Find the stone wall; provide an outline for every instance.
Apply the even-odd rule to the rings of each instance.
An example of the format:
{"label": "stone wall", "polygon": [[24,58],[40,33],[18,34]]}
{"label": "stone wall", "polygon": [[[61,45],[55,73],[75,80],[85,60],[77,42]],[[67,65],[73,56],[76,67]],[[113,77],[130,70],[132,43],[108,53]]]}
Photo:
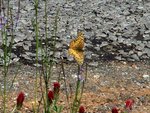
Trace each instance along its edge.
{"label": "stone wall", "polygon": [[[74,60],[67,55],[67,50],[70,40],[76,37],[77,31],[79,29],[83,30],[86,38],[85,55],[87,60],[98,59],[112,60],[115,59],[120,60],[135,61],[139,61],[145,59],[150,59],[150,0],[48,0],[47,7],[48,5],[48,43],[50,44],[52,40],[52,33],[54,30],[54,22],[57,10],[59,9],[59,13],[57,37],[56,40],[57,40],[55,57],[56,61],[62,56],[68,57],[68,60]],[[34,63],[35,57],[36,56],[35,49],[35,34],[33,26],[31,20],[33,21],[35,17],[34,14],[34,5],[33,0],[21,0],[21,8],[17,27],[16,27],[14,32],[15,36],[12,53],[12,62],[16,60],[24,61],[25,62]],[[39,13],[38,12],[39,22],[40,40],[43,41],[43,45],[45,44],[44,21],[44,0],[40,0],[38,9]],[[13,12],[15,15],[17,8],[17,0],[11,0],[11,6],[13,6]],[[2,45],[2,39],[0,39],[1,48],[0,50],[1,56],[3,52]],[[41,58],[42,48],[39,52],[39,61]],[[53,49],[49,48],[50,51],[49,54],[52,55],[52,50]]]}

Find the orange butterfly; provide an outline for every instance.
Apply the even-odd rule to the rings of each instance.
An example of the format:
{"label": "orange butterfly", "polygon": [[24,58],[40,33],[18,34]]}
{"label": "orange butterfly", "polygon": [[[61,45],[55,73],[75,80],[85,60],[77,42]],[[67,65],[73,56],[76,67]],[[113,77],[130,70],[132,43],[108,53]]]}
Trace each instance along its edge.
{"label": "orange butterfly", "polygon": [[79,65],[82,65],[84,60],[84,55],[83,51],[84,43],[84,34],[82,32],[78,32],[77,37],[77,38],[71,41],[69,47],[68,53],[73,56]]}

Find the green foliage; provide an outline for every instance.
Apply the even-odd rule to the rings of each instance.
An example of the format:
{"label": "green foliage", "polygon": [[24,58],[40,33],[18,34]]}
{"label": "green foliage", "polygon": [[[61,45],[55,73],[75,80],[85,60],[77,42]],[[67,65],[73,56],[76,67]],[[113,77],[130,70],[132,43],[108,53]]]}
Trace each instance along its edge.
{"label": "green foliage", "polygon": [[[50,82],[51,84],[52,68],[54,64],[54,57],[56,50],[55,46],[57,42],[56,41],[57,34],[58,28],[59,16],[60,10],[58,6],[58,9],[56,11],[56,15],[54,19],[53,26],[53,32],[51,33],[51,37],[48,37],[48,31],[47,27],[48,22],[47,9],[47,0],[44,0],[45,4],[44,10],[45,12],[44,20],[45,26],[45,35],[46,43],[44,47],[42,44],[42,42],[39,37],[40,36],[39,27],[38,14],[38,10],[39,0],[34,0],[34,10],[35,15],[34,19],[31,20],[32,26],[34,29],[36,41],[36,76],[34,86],[34,105],[32,105],[32,109],[34,113],[38,113],[40,110],[40,104],[37,103],[38,96],[38,77],[42,77],[42,78],[44,81],[44,91],[40,92],[42,93],[42,97],[41,100],[44,105],[43,108],[44,113],[60,113],[62,112],[64,107],[60,105],[58,105],[59,98],[59,94],[55,96],[54,101],[53,99],[52,104],[49,104],[48,95],[47,97],[49,86]],[[10,26],[9,24],[15,25],[12,16],[13,18],[13,16],[10,5],[10,1],[8,0],[7,5],[7,19],[10,19],[10,23],[6,23],[6,25],[0,30],[3,41],[2,47],[4,51],[4,53],[2,54],[0,54],[0,60],[4,61],[3,62],[3,67],[4,73],[3,71],[4,77],[3,75],[4,83],[4,90],[2,91],[1,85],[0,87],[0,91],[2,95],[3,99],[3,113],[6,113],[7,111],[6,107],[7,101],[7,91],[6,93],[7,77],[8,72],[11,56],[11,52],[13,44],[14,38],[15,38],[14,34],[15,30],[13,26],[12,25],[11,34],[11,41],[8,46],[8,34],[7,36],[8,29]],[[80,105],[80,103],[83,91],[84,83],[82,82],[78,79],[76,85],[75,97],[73,103],[74,104],[70,104],[69,99],[69,95],[66,90],[66,96],[68,104],[72,113],[76,113],[77,112]],[[38,66],[39,60],[39,56],[42,56],[42,68],[41,72],[43,73],[40,73],[37,64]],[[19,112],[17,113],[21,112],[17,110],[16,106],[14,106],[13,110],[10,112],[12,113]],[[62,68],[64,77],[66,77],[65,72],[64,65],[62,62]],[[20,7],[20,3],[21,1],[19,0],[18,3],[18,14],[17,14],[19,17]],[[50,58],[49,53],[49,48],[52,50],[53,50],[53,54]],[[48,39],[49,38],[51,38],[52,41],[50,46],[49,47]],[[17,76],[15,76],[10,87],[12,87],[14,80]],[[65,85],[66,88],[67,86],[67,84],[65,80],[64,79]],[[80,68],[78,68],[78,76],[79,74]],[[42,55],[39,55],[39,53],[42,53]]]}

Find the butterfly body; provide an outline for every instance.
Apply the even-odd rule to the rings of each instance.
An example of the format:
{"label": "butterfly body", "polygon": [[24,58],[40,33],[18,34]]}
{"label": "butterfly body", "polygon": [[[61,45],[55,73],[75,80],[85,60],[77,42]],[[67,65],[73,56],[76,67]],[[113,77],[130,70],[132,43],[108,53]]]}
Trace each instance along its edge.
{"label": "butterfly body", "polygon": [[73,56],[79,65],[82,65],[84,60],[84,55],[83,51],[84,45],[84,36],[82,32],[79,32],[77,38],[71,41],[69,47],[69,51],[68,49],[69,54]]}

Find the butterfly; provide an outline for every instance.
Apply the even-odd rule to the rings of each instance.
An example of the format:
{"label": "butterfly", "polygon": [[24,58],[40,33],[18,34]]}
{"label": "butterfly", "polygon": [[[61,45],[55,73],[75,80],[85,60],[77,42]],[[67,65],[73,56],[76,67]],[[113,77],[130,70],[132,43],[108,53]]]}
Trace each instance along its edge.
{"label": "butterfly", "polygon": [[78,32],[77,37],[77,38],[71,41],[69,47],[68,53],[71,55],[72,55],[79,65],[82,65],[84,60],[84,53],[83,49],[84,45],[84,34],[82,32]]}

